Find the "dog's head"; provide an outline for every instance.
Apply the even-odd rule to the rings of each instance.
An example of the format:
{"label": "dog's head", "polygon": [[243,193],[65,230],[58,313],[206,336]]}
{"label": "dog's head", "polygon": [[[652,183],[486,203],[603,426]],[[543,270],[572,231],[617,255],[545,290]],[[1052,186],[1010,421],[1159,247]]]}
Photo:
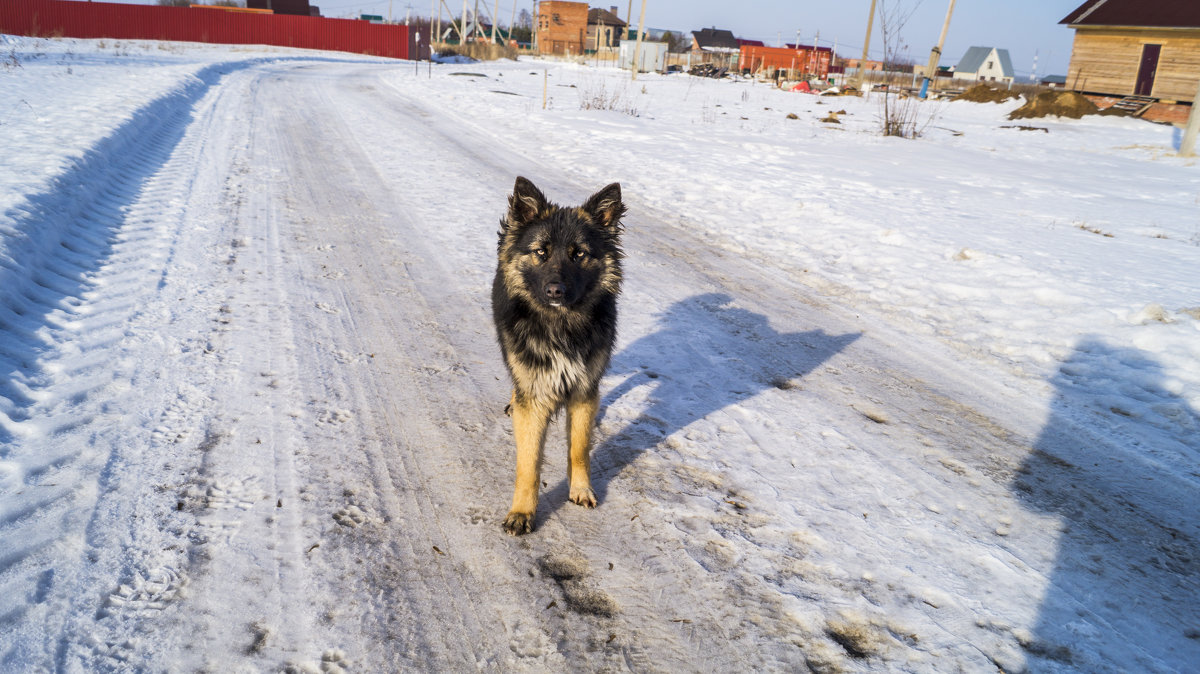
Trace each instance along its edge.
{"label": "dog's head", "polygon": [[613,183],[591,196],[579,208],[561,207],[548,201],[540,190],[524,177],[518,177],[499,234],[499,265],[510,293],[522,297],[535,306],[550,310],[567,310],[588,305],[601,295],[618,293],[621,277],[620,220],[625,212],[619,183]]}

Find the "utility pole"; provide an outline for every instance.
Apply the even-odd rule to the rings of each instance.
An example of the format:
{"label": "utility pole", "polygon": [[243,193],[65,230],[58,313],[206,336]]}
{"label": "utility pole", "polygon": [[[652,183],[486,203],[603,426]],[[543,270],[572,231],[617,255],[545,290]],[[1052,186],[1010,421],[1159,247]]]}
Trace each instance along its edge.
{"label": "utility pole", "polygon": [[515,26],[515,21],[517,4],[517,0],[513,0],[512,17],[511,15],[510,21],[508,39],[508,43],[511,44],[514,40],[512,31]]}
{"label": "utility pole", "polygon": [[492,28],[490,41],[494,44],[496,40],[496,36],[498,20],[498,10],[499,0],[494,0],[494,6],[491,19],[492,21]]}
{"label": "utility pole", "polygon": [[645,16],[646,0],[642,0],[640,13],[638,30],[635,45],[635,51],[631,63],[632,76],[631,81],[636,81],[638,69],[638,63],[641,52],[640,48],[642,43],[642,36],[644,28],[644,20]]}
{"label": "utility pole", "polygon": [[1187,125],[1186,125],[1179,152],[1179,156],[1184,157],[1190,157],[1195,156],[1195,150],[1198,134],[1200,134],[1200,87],[1198,87],[1197,93],[1192,104]]}
{"label": "utility pole", "polygon": [[819,41],[819,30],[815,33],[812,53],[813,55],[813,63],[812,72],[816,73],[820,70]]}
{"label": "utility pole", "polygon": [[465,47],[467,41],[466,30],[467,0],[463,0],[462,14],[460,18],[459,26],[460,46]]}
{"label": "utility pole", "polygon": [[919,97],[925,100],[928,90],[932,77],[936,77],[936,71],[944,42],[947,33],[955,3],[955,0],[950,0],[948,9],[943,27],[937,44],[931,52],[931,56],[926,70]]}
{"label": "utility pole", "polygon": [[856,90],[861,92],[864,75],[865,66],[868,59],[868,50],[873,28],[873,23],[876,7],[876,0],[871,0],[871,5],[866,34],[862,54],[856,74],[855,79],[854,86]]}

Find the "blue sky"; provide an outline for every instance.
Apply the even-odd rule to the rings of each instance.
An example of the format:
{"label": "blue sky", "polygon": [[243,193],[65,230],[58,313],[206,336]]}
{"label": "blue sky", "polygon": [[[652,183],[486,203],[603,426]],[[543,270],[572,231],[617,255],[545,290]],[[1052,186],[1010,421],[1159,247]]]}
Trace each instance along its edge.
{"label": "blue sky", "polygon": [[[762,40],[769,45],[796,41],[798,30],[802,43],[811,44],[819,31],[821,45],[831,46],[836,39],[839,56],[860,57],[871,0],[816,1],[812,0],[646,0],[646,26],[677,31],[690,31],[708,27],[726,28],[741,38]],[[1038,56],[1037,75],[1066,74],[1073,40],[1073,31],[1057,23],[1084,0],[962,0],[957,2],[943,51],[942,65],[954,65],[971,46],[991,46],[1008,49],[1018,76],[1028,76],[1033,69],[1035,52]],[[950,0],[877,0],[880,7],[909,17],[897,33],[909,56],[918,63],[926,63],[942,26]],[[394,18],[402,18],[410,8],[414,15],[429,16],[434,0],[309,0],[320,7],[324,16],[349,17],[364,13],[387,15],[390,7]],[[589,3],[594,7],[618,7],[618,15],[625,19],[630,0],[602,0]],[[870,46],[871,58],[880,58],[883,52],[878,15]],[[507,24],[513,10],[513,0],[499,0],[500,24]],[[524,8],[532,12],[533,0],[517,0],[517,12]],[[456,14],[461,10],[463,0],[444,0]],[[632,0],[633,23],[637,21],[642,0]],[[490,13],[497,0],[478,0]],[[475,7],[475,0],[468,0],[468,6]]]}

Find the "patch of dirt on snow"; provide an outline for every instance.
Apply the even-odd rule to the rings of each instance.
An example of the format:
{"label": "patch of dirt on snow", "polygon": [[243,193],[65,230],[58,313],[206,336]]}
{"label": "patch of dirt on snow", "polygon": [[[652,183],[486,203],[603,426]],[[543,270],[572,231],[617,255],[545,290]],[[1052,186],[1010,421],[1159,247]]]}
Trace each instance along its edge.
{"label": "patch of dirt on snow", "polygon": [[1055,116],[1078,119],[1086,115],[1097,114],[1101,113],[1095,104],[1081,94],[1073,91],[1047,91],[1039,94],[1031,100],[1008,115],[1009,120],[1036,118]]}
{"label": "patch of dirt on snow", "polygon": [[[854,611],[842,611],[839,617],[828,621],[826,627],[826,634],[845,650],[847,654],[856,659],[865,659],[882,655],[900,643],[896,635],[903,632],[877,618],[869,617]],[[915,642],[915,635],[904,635],[905,640]]]}
{"label": "patch of dirt on snow", "polygon": [[968,89],[953,100],[958,101],[965,101],[983,103],[1002,103],[1015,98],[1020,98],[1020,94],[1012,91],[999,89],[980,83]]}
{"label": "patch of dirt on snow", "polygon": [[549,556],[541,559],[539,565],[541,572],[555,581],[563,592],[564,600],[568,608],[577,613],[602,617],[613,617],[619,610],[617,604],[608,594],[591,586],[586,581],[590,573],[587,562],[583,560],[560,556]]}

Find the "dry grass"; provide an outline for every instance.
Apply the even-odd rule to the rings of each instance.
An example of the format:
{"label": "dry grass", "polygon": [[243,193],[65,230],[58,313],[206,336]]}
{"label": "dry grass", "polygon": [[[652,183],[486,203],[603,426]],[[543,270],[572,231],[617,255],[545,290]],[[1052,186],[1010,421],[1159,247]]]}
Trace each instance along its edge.
{"label": "dry grass", "polygon": [[589,110],[606,110],[615,111],[635,117],[639,116],[639,112],[626,86],[617,85],[610,89],[603,78],[586,81],[579,90],[580,102],[580,109]]}

